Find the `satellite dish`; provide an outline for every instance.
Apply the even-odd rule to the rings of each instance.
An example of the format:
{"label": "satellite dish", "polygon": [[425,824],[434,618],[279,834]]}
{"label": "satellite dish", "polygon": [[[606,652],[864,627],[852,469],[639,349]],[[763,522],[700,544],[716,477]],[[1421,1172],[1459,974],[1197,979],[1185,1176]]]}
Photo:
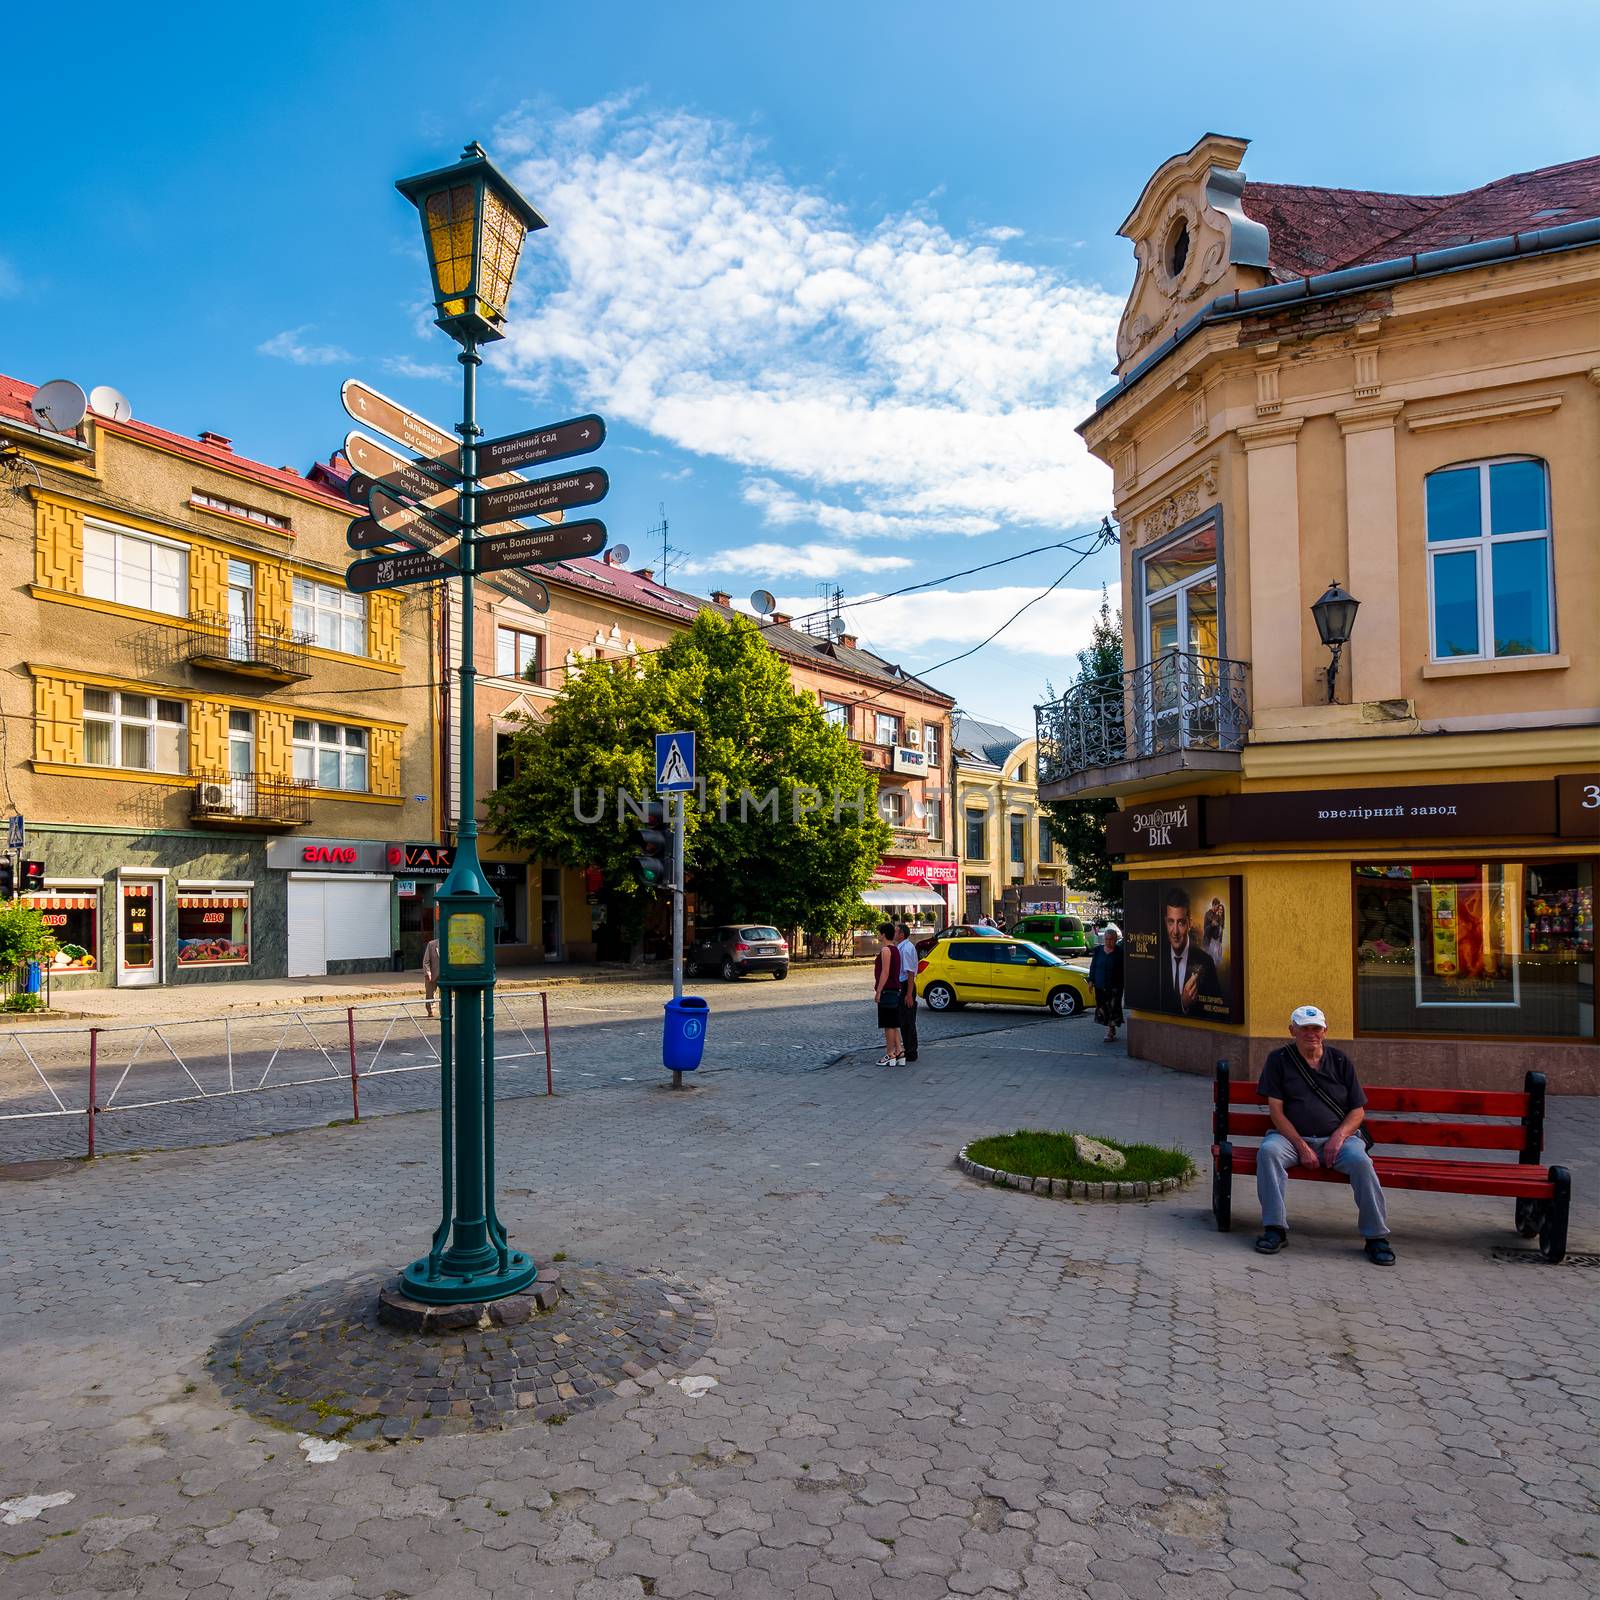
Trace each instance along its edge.
{"label": "satellite dish", "polygon": [[131,405],[123,394],[109,385],[98,385],[90,393],[88,399],[89,407],[99,416],[116,421],[123,421],[132,419]]}
{"label": "satellite dish", "polygon": [[631,553],[628,545],[620,544],[612,547],[608,550],[605,558],[608,565],[621,566],[628,560]]}
{"label": "satellite dish", "polygon": [[928,809],[924,801],[918,799],[913,802],[913,813],[919,819],[926,818]]}
{"label": "satellite dish", "polygon": [[831,634],[837,639],[842,639],[847,631],[847,625],[842,617],[835,617],[831,619],[829,626]]}
{"label": "satellite dish", "polygon": [[30,408],[36,420],[45,428],[64,434],[75,430],[86,414],[87,400],[82,390],[73,382],[62,379],[49,382],[39,388],[30,401]]}
{"label": "satellite dish", "polygon": [[776,599],[770,592],[764,589],[757,589],[749,596],[749,601],[754,611],[762,615],[768,615],[776,610]]}

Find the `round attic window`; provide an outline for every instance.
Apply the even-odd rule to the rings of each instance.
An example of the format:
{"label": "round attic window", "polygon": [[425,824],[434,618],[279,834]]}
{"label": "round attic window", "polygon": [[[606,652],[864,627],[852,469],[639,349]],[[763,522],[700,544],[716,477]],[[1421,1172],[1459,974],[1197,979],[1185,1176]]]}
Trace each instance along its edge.
{"label": "round attic window", "polygon": [[1169,231],[1164,251],[1164,263],[1168,276],[1174,279],[1181,277],[1188,258],[1190,239],[1189,227],[1186,219],[1179,217]]}

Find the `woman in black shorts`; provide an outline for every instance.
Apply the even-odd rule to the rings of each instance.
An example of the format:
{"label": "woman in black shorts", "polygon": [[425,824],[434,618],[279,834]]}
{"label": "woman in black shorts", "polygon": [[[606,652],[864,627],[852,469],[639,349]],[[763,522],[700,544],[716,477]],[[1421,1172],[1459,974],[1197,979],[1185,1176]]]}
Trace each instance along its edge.
{"label": "woman in black shorts", "polygon": [[883,923],[878,930],[880,945],[874,965],[874,994],[878,1025],[884,1030],[885,1054],[878,1064],[883,1067],[904,1064],[905,1059],[899,1026],[902,988],[899,976],[900,961],[896,941],[896,930],[893,923]]}

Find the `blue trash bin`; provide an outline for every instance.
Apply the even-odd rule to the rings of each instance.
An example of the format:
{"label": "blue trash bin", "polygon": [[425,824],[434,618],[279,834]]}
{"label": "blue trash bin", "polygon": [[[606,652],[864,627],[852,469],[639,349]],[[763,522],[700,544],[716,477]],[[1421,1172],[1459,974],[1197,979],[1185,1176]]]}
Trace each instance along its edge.
{"label": "blue trash bin", "polygon": [[687,996],[665,1002],[663,1045],[663,1066],[670,1071],[693,1071],[701,1065],[709,1008],[707,1002],[699,997]]}
{"label": "blue trash bin", "polygon": [[28,994],[39,994],[42,989],[42,967],[40,962],[31,960],[27,964],[24,992]]}

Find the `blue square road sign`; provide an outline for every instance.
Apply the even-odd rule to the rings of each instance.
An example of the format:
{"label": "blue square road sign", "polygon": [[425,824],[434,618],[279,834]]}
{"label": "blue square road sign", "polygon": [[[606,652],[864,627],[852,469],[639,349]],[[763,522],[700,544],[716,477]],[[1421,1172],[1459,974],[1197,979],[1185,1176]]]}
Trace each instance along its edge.
{"label": "blue square road sign", "polygon": [[661,793],[685,792],[694,790],[696,781],[695,768],[695,733],[690,730],[654,735],[655,750],[656,792]]}

